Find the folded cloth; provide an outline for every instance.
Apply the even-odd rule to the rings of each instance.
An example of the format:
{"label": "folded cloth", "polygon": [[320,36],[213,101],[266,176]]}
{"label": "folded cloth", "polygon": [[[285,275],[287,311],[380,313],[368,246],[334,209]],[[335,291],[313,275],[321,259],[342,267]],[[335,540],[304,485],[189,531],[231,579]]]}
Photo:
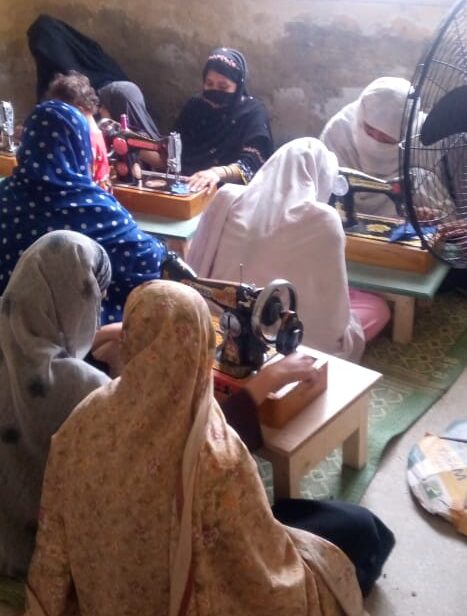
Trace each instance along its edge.
{"label": "folded cloth", "polygon": [[[408,223],[404,223],[397,226],[392,229],[389,235],[389,241],[394,242],[413,239],[418,237],[418,232],[414,228],[412,224]],[[420,231],[424,236],[436,233],[438,227],[430,225],[420,226]]]}

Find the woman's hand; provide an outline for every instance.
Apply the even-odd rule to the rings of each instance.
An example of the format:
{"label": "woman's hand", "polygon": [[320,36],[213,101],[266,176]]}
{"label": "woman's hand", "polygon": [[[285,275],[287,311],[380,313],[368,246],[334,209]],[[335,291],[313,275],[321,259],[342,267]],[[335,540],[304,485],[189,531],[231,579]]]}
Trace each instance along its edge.
{"label": "woman's hand", "polygon": [[208,194],[214,191],[217,185],[221,180],[221,178],[217,171],[213,168],[208,168],[210,169],[203,170],[196,173],[191,176],[188,181],[188,185],[191,191],[196,192],[203,190],[206,190]]}
{"label": "woman's hand", "polygon": [[96,333],[95,336],[91,351],[94,352],[95,348],[96,349],[105,343],[111,341],[120,341],[122,333],[122,322],[117,322],[102,326]]}
{"label": "woman's hand", "polygon": [[105,325],[99,329],[96,334],[91,351],[92,355],[95,359],[108,365],[110,375],[113,379],[120,374],[122,367],[120,350],[120,346],[122,335],[122,322]]}
{"label": "woman's hand", "polygon": [[295,352],[278,361],[268,364],[263,368],[253,377],[249,381],[245,388],[250,394],[257,405],[260,405],[265,399],[269,393],[277,391],[286,385],[298,381],[305,381],[311,384],[316,381],[319,372],[314,368],[315,358]]}

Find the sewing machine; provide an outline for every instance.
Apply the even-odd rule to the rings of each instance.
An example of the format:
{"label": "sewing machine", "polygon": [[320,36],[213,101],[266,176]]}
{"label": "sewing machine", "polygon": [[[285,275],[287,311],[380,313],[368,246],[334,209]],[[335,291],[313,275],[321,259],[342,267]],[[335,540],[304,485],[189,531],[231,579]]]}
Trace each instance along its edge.
{"label": "sewing machine", "polygon": [[[346,257],[348,261],[352,261],[395,269],[425,273],[429,271],[434,265],[434,260],[431,254],[421,246],[421,242],[418,238],[394,242],[389,241],[389,236],[394,228],[404,223],[405,217],[403,197],[404,193],[403,185],[400,179],[384,180],[350,168],[339,167],[339,179],[330,200],[330,204],[336,207],[341,215],[343,225],[347,236],[346,247]],[[397,217],[393,218],[359,214],[355,212],[354,195],[360,192],[383,193],[394,202]]]}
{"label": "sewing machine", "polygon": [[[181,175],[181,159],[182,145],[179,133],[173,132],[156,140],[134,132],[128,128],[126,116],[123,115],[120,123],[106,118],[99,122],[99,127],[103,133],[109,153],[109,159],[113,164],[115,172],[113,183],[115,196],[131,211],[157,215],[175,219],[186,220],[192,218],[205,209],[210,198],[205,192],[192,193],[187,184],[188,178]],[[162,172],[146,171],[142,169],[139,160],[139,152],[156,152],[166,163],[166,170]]]}
{"label": "sewing machine", "polygon": [[[199,278],[193,270],[174,253],[170,253],[162,268],[162,277],[188,285],[195,289],[207,300],[222,310],[219,320],[214,319],[220,328],[214,373],[215,394],[218,399],[225,398],[243,386],[253,372],[260,369],[264,363],[274,361],[295,351],[303,338],[303,326],[296,313],[297,297],[295,288],[290,282],[280,279],[273,281],[262,289],[250,284]],[[327,380],[327,361],[316,360],[317,380],[311,385],[307,383],[293,383],[269,395],[259,409],[262,423],[277,428],[283,425],[326,388]]]}
{"label": "sewing machine", "polygon": [[362,192],[379,193],[384,194],[393,201],[398,216],[403,217],[403,203],[401,182],[398,177],[391,180],[384,180],[364,173],[357,170],[344,167],[339,167],[339,177],[330,200],[330,204],[340,210],[343,215],[343,223],[344,229],[352,229],[357,230],[359,224],[359,220],[355,211],[354,197],[356,193]]}

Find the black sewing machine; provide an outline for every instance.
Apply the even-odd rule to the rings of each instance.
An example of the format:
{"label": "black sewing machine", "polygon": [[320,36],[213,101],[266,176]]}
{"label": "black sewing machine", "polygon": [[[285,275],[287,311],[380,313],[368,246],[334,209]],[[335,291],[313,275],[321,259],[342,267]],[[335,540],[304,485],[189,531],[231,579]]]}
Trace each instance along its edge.
{"label": "black sewing machine", "polygon": [[[190,191],[186,182],[188,178],[181,176],[181,157],[182,145],[179,133],[173,132],[156,140],[129,130],[126,115],[122,115],[120,123],[108,118],[102,119],[99,123],[99,127],[103,133],[109,154],[109,158],[114,164],[117,182],[179,195],[189,195]],[[166,161],[166,172],[143,171],[139,157],[141,151],[158,153],[162,160]]]}
{"label": "black sewing machine", "polygon": [[400,179],[384,180],[350,168],[339,167],[339,180],[336,185],[330,199],[330,205],[338,207],[343,211],[344,215],[343,225],[345,229],[358,230],[359,222],[355,212],[354,195],[359,192],[365,192],[380,193],[384,194],[393,201],[398,216],[404,216],[403,207],[403,187]]}
{"label": "black sewing machine", "polygon": [[14,111],[11,102],[5,101],[0,101],[0,150],[4,151],[12,155],[16,152],[16,147],[14,137]]}
{"label": "black sewing machine", "polygon": [[162,277],[189,285],[195,289],[205,298],[224,310],[220,319],[220,327],[222,331],[222,342],[217,349],[216,356],[220,370],[234,377],[241,378],[260,368],[264,361],[270,345],[274,345],[277,352],[286,355],[295,351],[303,336],[303,326],[295,311],[297,302],[295,286],[284,280],[275,280],[262,289],[249,284],[199,278],[193,270],[175,253],[170,253],[162,268]]}

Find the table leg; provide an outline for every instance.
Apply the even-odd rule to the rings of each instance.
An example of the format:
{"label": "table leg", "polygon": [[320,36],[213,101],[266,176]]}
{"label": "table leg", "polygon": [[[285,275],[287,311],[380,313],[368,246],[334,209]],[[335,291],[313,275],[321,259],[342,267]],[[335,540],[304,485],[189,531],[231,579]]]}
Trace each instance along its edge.
{"label": "table leg", "polygon": [[368,449],[368,414],[369,394],[366,394],[354,403],[354,413],[358,414],[358,427],[343,443],[343,463],[353,468],[360,469],[364,467],[367,461]]}
{"label": "table leg", "polygon": [[166,238],[166,243],[168,250],[176,252],[182,259],[186,260],[188,252],[188,245],[187,241],[183,239],[173,238]]}
{"label": "table leg", "polygon": [[411,341],[413,336],[413,332],[415,309],[415,298],[410,296],[406,296],[390,293],[383,293],[382,295],[389,301],[394,303],[393,328],[392,338],[394,342],[405,344]]}
{"label": "table leg", "polygon": [[273,475],[274,501],[277,501],[282,498],[300,498],[300,481],[302,477],[302,473],[298,469],[293,459],[280,455],[276,455],[272,452],[268,451],[259,452],[259,455],[270,461],[272,465]]}

